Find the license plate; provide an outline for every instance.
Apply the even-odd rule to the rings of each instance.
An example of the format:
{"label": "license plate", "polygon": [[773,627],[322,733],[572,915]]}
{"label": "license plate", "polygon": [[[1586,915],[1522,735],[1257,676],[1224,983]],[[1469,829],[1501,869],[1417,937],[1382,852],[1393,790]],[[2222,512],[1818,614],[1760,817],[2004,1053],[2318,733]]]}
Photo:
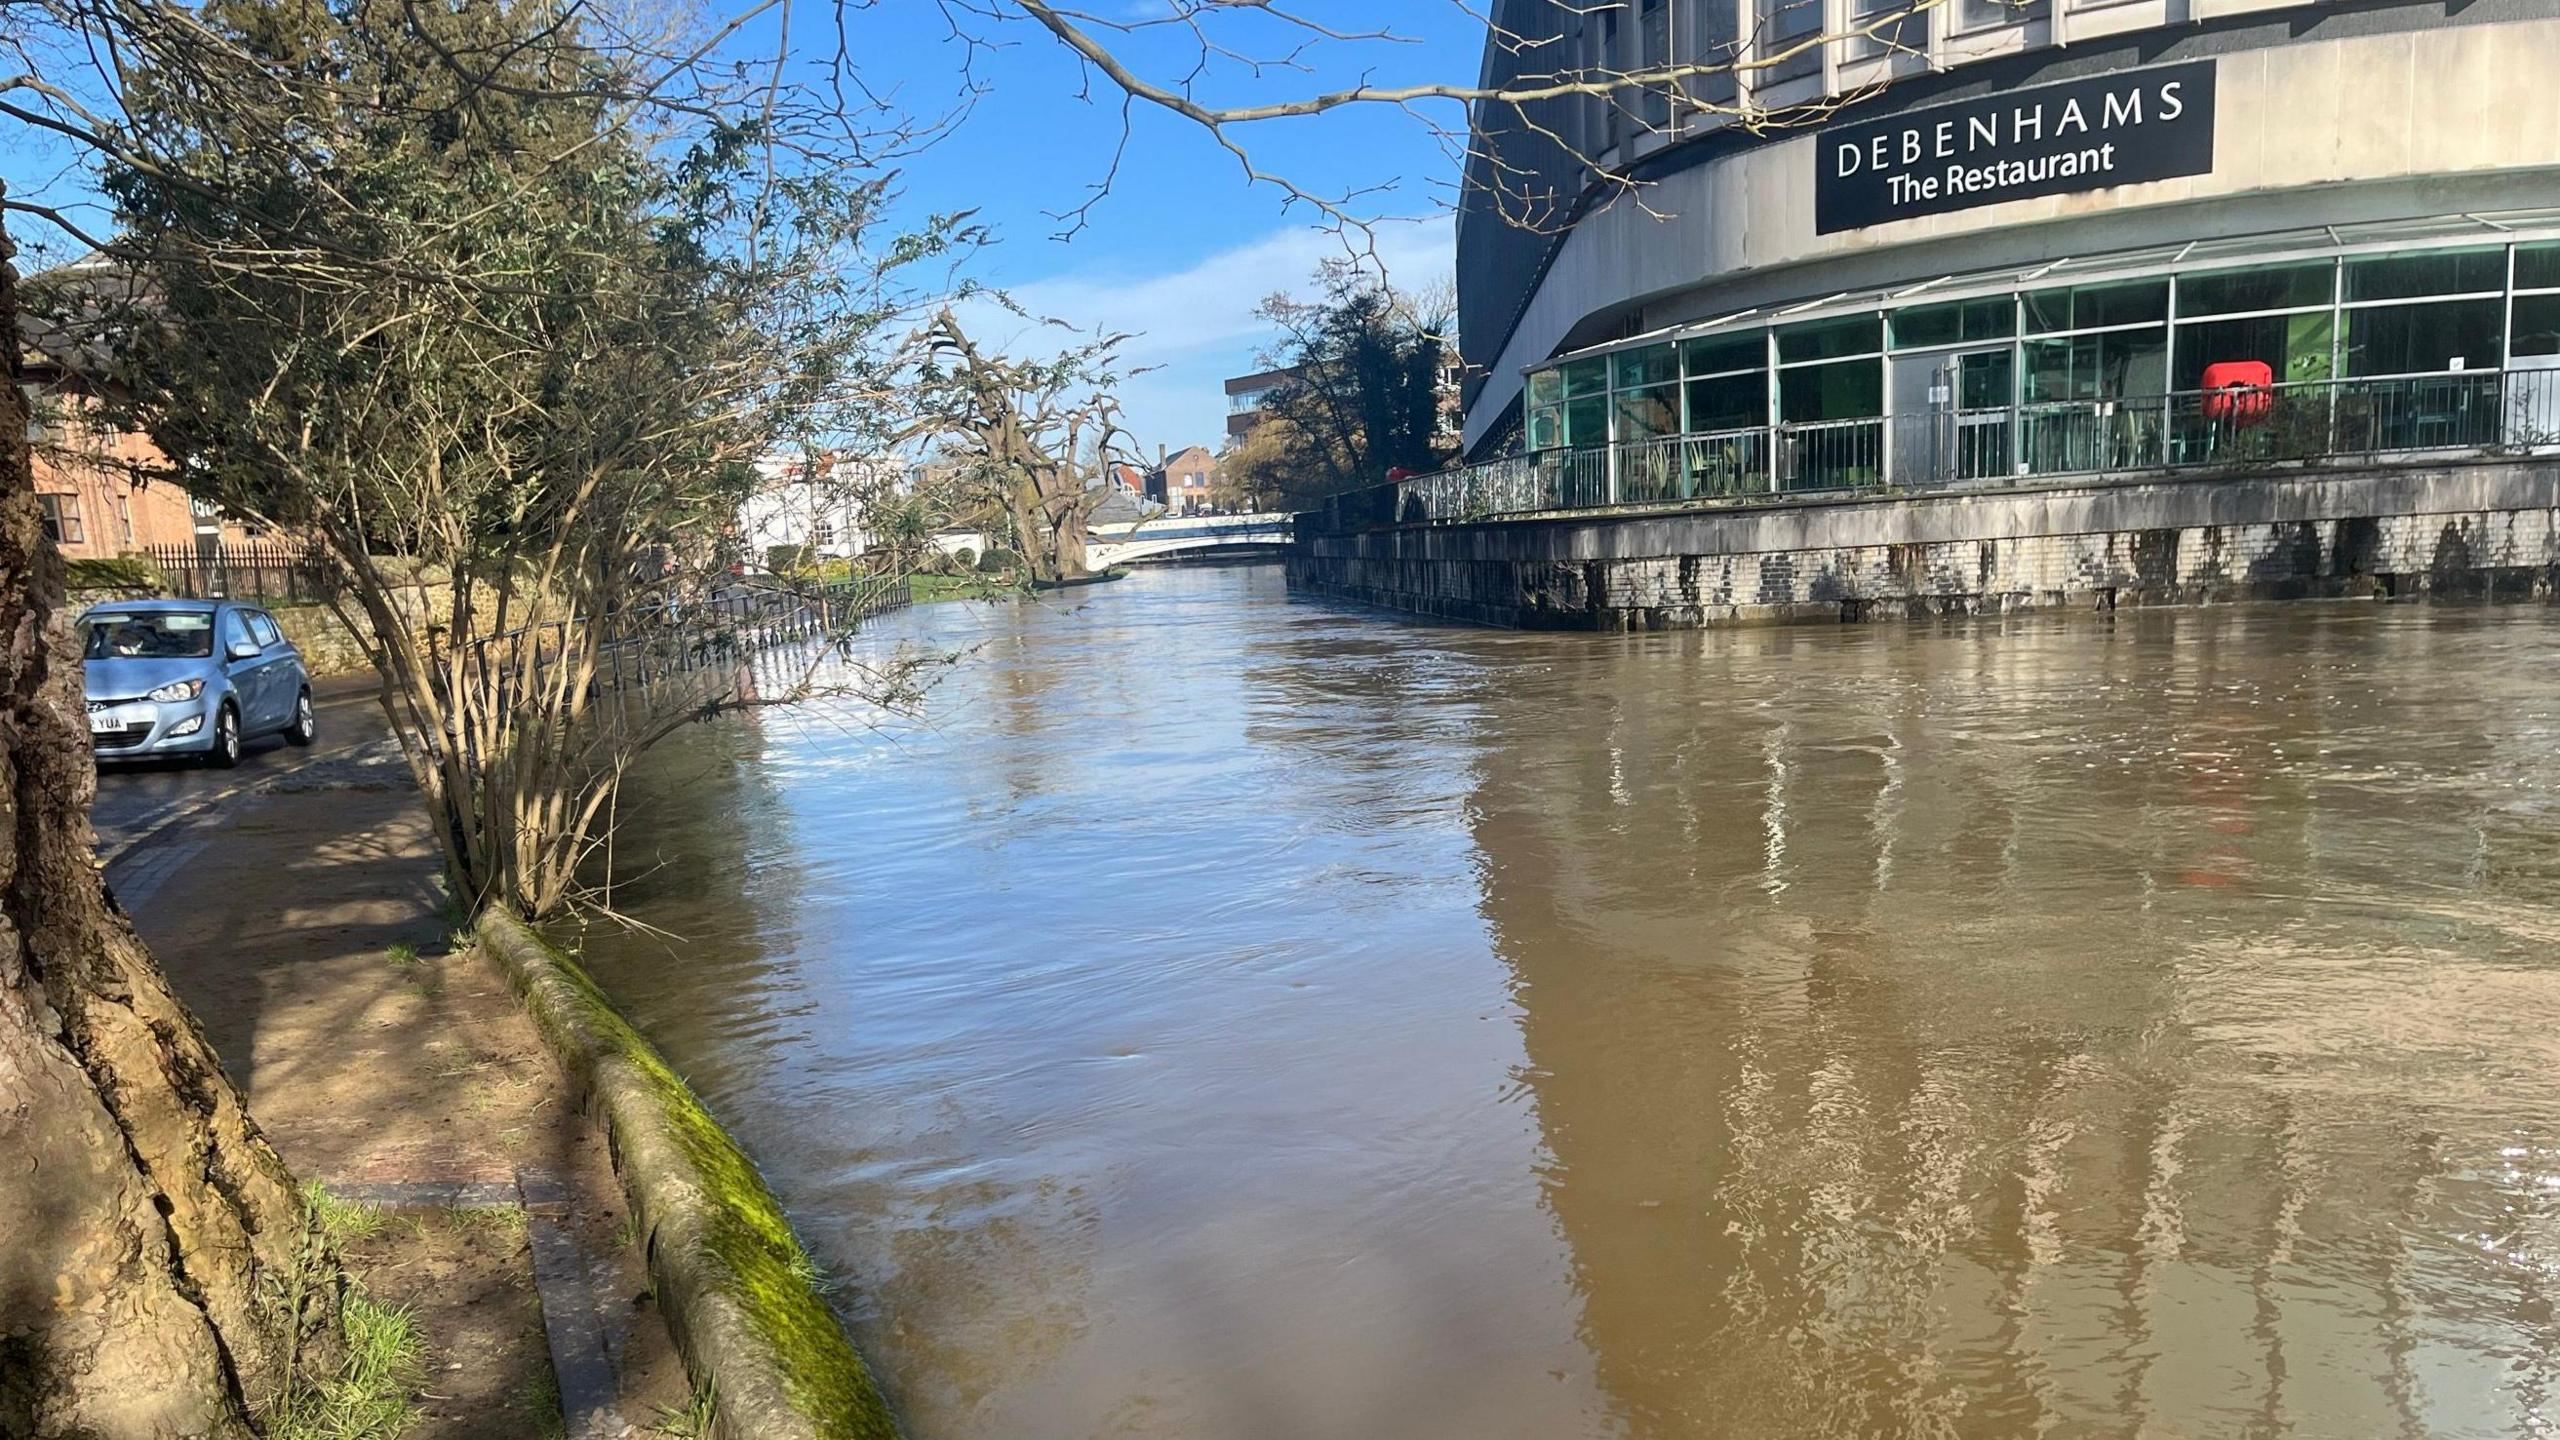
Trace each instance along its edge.
{"label": "license plate", "polygon": [[119,732],[123,729],[123,722],[110,712],[96,712],[88,716],[90,730],[92,734],[99,734]]}

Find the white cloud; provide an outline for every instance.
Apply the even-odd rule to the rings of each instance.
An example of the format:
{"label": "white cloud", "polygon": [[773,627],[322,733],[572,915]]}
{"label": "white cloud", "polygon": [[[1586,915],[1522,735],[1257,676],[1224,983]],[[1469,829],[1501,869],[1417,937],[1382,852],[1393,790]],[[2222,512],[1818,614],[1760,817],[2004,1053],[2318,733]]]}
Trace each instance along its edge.
{"label": "white cloud", "polygon": [[[1274,290],[1302,291],[1320,259],[1346,254],[1344,237],[1312,228],[1293,228],[1205,256],[1180,269],[1149,274],[1108,265],[1074,269],[1006,288],[1013,299],[1033,316],[1062,320],[1089,334],[1098,329],[1129,333],[1122,357],[1131,367],[1154,367],[1120,386],[1126,421],[1142,444],[1176,450],[1193,443],[1219,445],[1226,411],[1222,380],[1255,369],[1257,356],[1274,338],[1254,309]],[[1454,243],[1450,223],[1440,220],[1381,226],[1375,248],[1391,280],[1407,289],[1442,282],[1454,268]],[[1004,349],[1056,348],[1057,331],[1013,317],[989,302],[963,317],[973,330]]]}

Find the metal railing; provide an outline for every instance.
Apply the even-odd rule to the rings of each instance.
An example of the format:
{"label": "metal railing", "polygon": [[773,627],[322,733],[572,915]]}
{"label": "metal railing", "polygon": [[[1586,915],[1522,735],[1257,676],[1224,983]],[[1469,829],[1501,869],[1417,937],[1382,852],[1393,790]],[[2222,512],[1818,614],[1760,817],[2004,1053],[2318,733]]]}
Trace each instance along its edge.
{"label": "metal railing", "polygon": [[[909,606],[912,593],[902,574],[890,582],[876,577],[803,590],[746,583],[709,595],[650,594],[609,614],[522,626],[465,641],[462,663],[476,673],[501,719],[515,710],[521,686],[539,692],[562,662],[592,664],[585,681],[591,699],[614,698],[703,672],[731,675],[771,654],[840,641],[862,621]],[[450,660],[442,631],[432,637],[430,661],[441,666]]]}
{"label": "metal railing", "polygon": [[337,593],[340,577],[336,564],[317,546],[286,542],[251,542],[204,548],[179,545],[150,546],[141,552],[165,579],[165,592],[174,597],[194,599],[232,598],[275,603],[323,602]]}
{"label": "metal railing", "polygon": [[2038,402],[1660,437],[1496,460],[1334,496],[1323,512],[1336,527],[1467,521],[1514,514],[1687,504],[1741,503],[1881,491],[1935,492],[2004,487],[2050,476],[2130,477],[2192,469],[2372,461],[2388,457],[2560,452],[2560,369],[2517,369],[2307,382],[2118,398]]}

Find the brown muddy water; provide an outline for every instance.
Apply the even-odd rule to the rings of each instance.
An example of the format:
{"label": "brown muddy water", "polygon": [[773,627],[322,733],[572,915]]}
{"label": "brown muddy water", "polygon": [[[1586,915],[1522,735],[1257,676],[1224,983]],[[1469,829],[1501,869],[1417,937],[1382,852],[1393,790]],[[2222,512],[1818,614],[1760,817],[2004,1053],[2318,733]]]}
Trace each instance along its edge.
{"label": "brown muddy water", "polygon": [[975,650],[936,694],[929,723],[875,735],[853,713],[784,714],[694,731],[659,757],[625,805],[623,905],[682,941],[590,937],[597,971],[767,1168],[917,1437],[2531,1436],[2552,1430],[2560,1371],[2560,611],[2328,604],[1630,638],[1463,631],[1291,600],[1269,568],[1151,573],[1052,605],[921,607],[880,635]]}

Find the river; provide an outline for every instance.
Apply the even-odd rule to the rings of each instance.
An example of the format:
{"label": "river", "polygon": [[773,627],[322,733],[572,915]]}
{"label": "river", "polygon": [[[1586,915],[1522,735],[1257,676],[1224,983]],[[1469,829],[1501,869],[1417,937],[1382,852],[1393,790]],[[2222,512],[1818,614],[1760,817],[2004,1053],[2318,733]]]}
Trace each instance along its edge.
{"label": "river", "polygon": [[655,757],[623,805],[618,906],[682,938],[590,934],[590,964],[767,1169],[916,1437],[2517,1436],[2551,1432],[2560,1374],[2560,615],[2547,608],[2313,604],[1627,637],[1458,630],[1289,599],[1275,568],[1161,571],[1040,605],[931,605],[887,619],[870,642],[964,651],[916,725],[829,706],[692,729]]}

